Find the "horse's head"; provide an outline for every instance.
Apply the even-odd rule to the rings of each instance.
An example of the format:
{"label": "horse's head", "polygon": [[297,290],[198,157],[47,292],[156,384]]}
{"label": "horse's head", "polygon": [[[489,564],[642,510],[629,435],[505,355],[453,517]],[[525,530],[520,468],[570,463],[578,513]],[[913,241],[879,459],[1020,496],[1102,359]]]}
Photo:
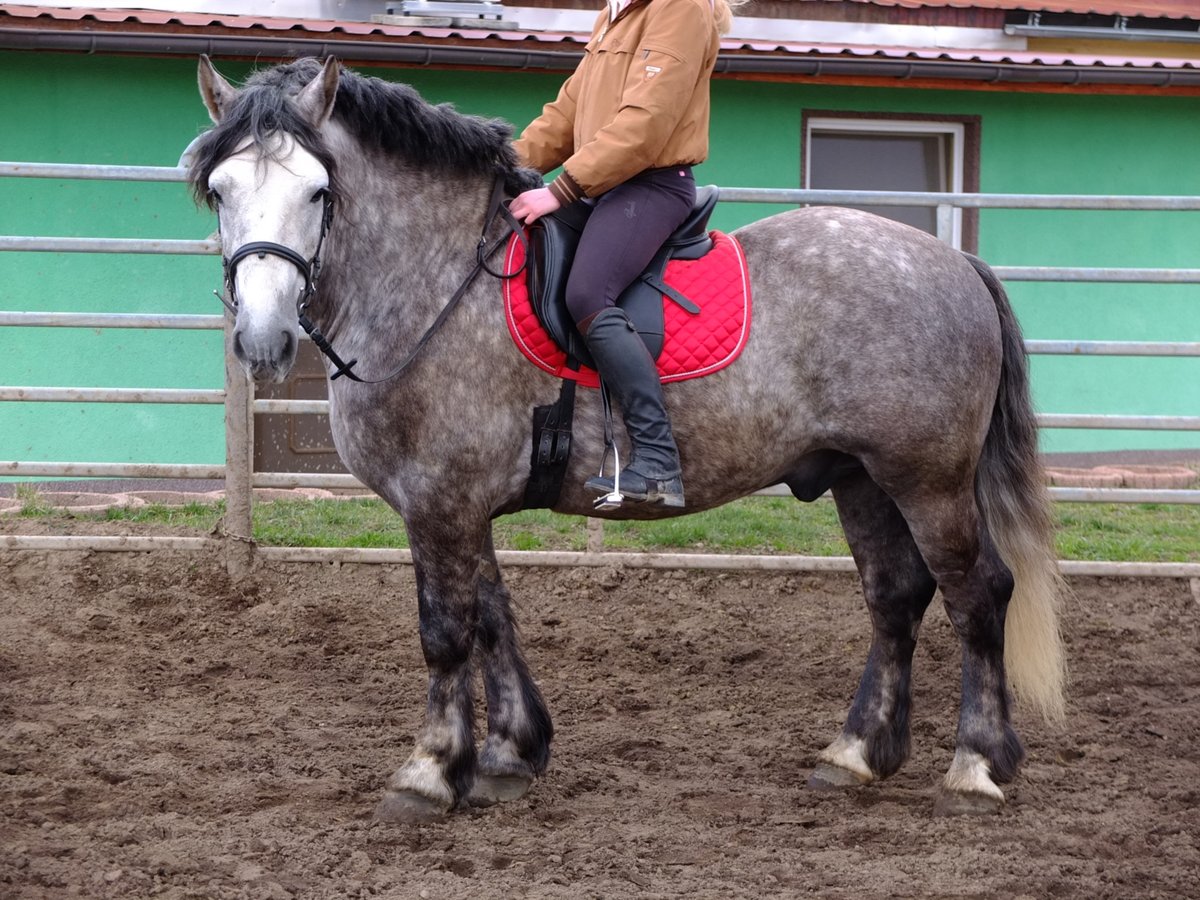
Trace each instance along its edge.
{"label": "horse's head", "polygon": [[280,85],[234,89],[202,56],[199,71],[199,89],[215,126],[198,144],[192,166],[193,188],[218,214],[229,304],[237,311],[231,349],[256,382],[283,381],[294,365],[299,341],[298,305],[308,299],[315,274],[314,270],[330,215],[331,165],[320,158],[318,132],[330,118],[338,84],[339,66],[331,57],[317,75],[290,92]]}

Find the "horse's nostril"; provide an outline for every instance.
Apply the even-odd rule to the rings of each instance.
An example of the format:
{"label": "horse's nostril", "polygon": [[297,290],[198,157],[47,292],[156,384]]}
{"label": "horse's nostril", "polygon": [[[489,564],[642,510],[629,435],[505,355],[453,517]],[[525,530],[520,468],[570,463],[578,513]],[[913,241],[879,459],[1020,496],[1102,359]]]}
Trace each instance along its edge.
{"label": "horse's nostril", "polygon": [[294,347],[294,337],[290,331],[284,330],[282,333],[283,337],[282,356],[283,361],[292,358]]}
{"label": "horse's nostril", "polygon": [[242,344],[241,331],[235,331],[233,335],[232,344],[233,352],[236,358],[245,360],[245,352]]}

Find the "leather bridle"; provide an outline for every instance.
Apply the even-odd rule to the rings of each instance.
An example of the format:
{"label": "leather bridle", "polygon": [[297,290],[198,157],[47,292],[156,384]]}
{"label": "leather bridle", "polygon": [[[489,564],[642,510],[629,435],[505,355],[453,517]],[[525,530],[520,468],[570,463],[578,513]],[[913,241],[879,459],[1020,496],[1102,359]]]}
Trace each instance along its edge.
{"label": "leather bridle", "polygon": [[[476,264],[407,357],[389,375],[376,379],[363,379],[351,370],[358,359],[344,362],[305,312],[308,304],[315,292],[321,267],[320,252],[332,222],[334,208],[332,196],[325,192],[321,231],[316,249],[311,259],[306,259],[291,247],[270,241],[257,241],[244,244],[223,260],[225,287],[228,298],[218,295],[227,308],[236,316],[238,309],[235,281],[237,265],[248,256],[274,255],[292,263],[304,277],[304,285],[297,298],[298,323],[310,337],[319,350],[333,363],[335,370],[330,377],[331,382],[344,375],[354,382],[376,384],[395,379],[412,364],[421,350],[446,321],[481,271],[502,279],[512,278],[524,271],[525,264],[512,273],[496,272],[488,267],[487,260],[515,233],[527,250],[524,230],[504,204],[504,176],[499,174],[494,183],[484,223],[476,249]],[[487,233],[498,216],[504,220],[509,228],[490,246],[487,242]]]}
{"label": "leather bridle", "polygon": [[304,285],[297,299],[297,311],[301,315],[315,292],[321,266],[320,254],[326,236],[332,222],[334,209],[332,196],[326,191],[323,198],[324,204],[320,234],[316,250],[310,259],[306,259],[295,250],[285,245],[269,241],[257,241],[244,244],[222,260],[227,299],[222,296],[222,301],[232,313],[237,314],[239,303],[236,293],[235,279],[237,267],[243,259],[253,255],[261,259],[267,255],[277,256],[293,264],[300,272],[304,279]]}

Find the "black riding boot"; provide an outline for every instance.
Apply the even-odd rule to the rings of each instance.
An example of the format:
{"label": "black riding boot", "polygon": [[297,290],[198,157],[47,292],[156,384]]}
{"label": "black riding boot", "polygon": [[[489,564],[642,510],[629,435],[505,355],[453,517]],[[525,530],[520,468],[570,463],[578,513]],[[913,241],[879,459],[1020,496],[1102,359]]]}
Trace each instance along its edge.
{"label": "black riding boot", "polygon": [[[585,342],[607,387],[620,404],[624,421],[632,446],[632,458],[620,474],[620,493],[628,499],[674,507],[684,507],[684,498],[679,457],[664,405],[661,384],[655,365],[638,333],[623,310],[614,307],[605,309],[595,316],[587,331]],[[602,494],[613,493],[614,478],[595,475],[584,484],[587,489]]]}

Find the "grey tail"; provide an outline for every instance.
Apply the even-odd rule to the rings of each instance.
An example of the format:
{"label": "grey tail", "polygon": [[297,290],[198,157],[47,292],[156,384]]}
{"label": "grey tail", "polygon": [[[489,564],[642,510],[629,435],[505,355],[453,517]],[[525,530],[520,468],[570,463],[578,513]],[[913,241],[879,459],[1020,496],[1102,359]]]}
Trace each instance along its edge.
{"label": "grey tail", "polygon": [[970,254],[964,254],[991,293],[1001,322],[1003,361],[997,397],[976,478],[976,495],[983,517],[1002,557],[1016,579],[1014,593],[1007,612],[1005,631],[1005,665],[1015,698],[1039,711],[1050,722],[1061,722],[1064,716],[1066,669],[1058,615],[1066,589],[1056,563],[1053,516],[1037,446],[1037,423],[1031,399],[1027,360],[1021,329],[1000,280],[986,263]]}

